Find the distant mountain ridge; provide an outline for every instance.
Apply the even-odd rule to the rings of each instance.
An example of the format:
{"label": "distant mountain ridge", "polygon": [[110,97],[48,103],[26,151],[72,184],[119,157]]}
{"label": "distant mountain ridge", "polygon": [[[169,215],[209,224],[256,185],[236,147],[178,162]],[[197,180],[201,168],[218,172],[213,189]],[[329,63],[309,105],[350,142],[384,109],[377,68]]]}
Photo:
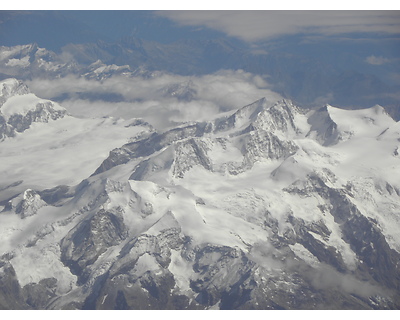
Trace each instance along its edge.
{"label": "distant mountain ridge", "polygon": [[[118,41],[112,42],[99,41],[90,43],[67,44],[60,55],[33,44],[10,47],[1,47],[0,72],[5,77],[16,77],[22,79],[62,77],[69,74],[84,75],[100,80],[99,75],[91,76],[87,74],[95,63],[100,62],[109,66],[114,65],[120,67],[129,66],[130,74],[134,75],[145,69],[148,74],[160,72],[184,75],[198,75],[212,73],[222,69],[244,70],[262,76],[268,76],[268,80],[275,91],[305,106],[318,106],[323,101],[349,109],[360,108],[377,104],[384,105],[397,118],[398,102],[396,98],[397,87],[391,84],[387,84],[377,76],[350,69],[338,69],[328,63],[320,62],[314,59],[283,52],[271,52],[260,54],[232,43],[225,39],[221,39],[182,41],[165,44],[142,40],[135,37],[127,37]],[[119,72],[114,73],[109,69],[108,77]]]}

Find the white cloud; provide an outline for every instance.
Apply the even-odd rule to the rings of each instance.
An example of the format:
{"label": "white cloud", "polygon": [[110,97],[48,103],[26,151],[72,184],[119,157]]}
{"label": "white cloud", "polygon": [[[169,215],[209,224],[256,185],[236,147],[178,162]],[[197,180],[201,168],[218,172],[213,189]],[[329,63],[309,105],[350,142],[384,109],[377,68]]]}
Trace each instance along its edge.
{"label": "white cloud", "polygon": [[400,11],[303,11],[261,11],[263,10],[251,11],[161,11],[157,14],[166,17],[182,25],[201,26],[205,26],[225,33],[230,36],[236,37],[249,42],[268,39],[273,37],[291,34],[305,33],[329,35],[356,32],[371,32],[400,33]]}
{"label": "white cloud", "polygon": [[369,64],[376,65],[381,65],[390,62],[390,60],[381,56],[377,57],[373,55],[368,57],[367,57],[365,61]]}
{"label": "white cloud", "polygon": [[332,103],[334,96],[332,92],[330,92],[326,94],[326,95],[315,98],[312,104],[314,105],[321,106],[327,104]]}
{"label": "white cloud", "polygon": [[[113,116],[125,118],[142,118],[150,123],[158,129],[165,129],[174,122],[191,121],[199,121],[209,119],[219,113],[239,108],[264,97],[273,103],[283,97],[271,90],[269,85],[262,77],[240,70],[223,70],[216,73],[200,76],[185,76],[166,74],[149,79],[145,79],[140,77],[132,78],[117,76],[107,79],[101,82],[73,76],[50,80],[40,79],[33,79],[27,83],[32,92],[43,98],[54,99],[63,95],[68,96],[61,103],[72,115],[90,117]],[[115,94],[123,101],[106,101],[101,98],[107,94]],[[89,93],[92,99],[86,99]]]}

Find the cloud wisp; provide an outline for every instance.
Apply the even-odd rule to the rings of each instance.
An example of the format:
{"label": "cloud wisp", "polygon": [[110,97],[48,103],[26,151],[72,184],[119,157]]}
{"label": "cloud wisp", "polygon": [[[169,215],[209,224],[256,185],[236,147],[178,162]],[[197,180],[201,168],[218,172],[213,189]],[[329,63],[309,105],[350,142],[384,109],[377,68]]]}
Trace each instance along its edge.
{"label": "cloud wisp", "polygon": [[372,56],[368,56],[365,61],[369,64],[374,65],[382,65],[390,62],[390,59],[382,57],[383,56],[378,56],[370,55]]}
{"label": "cloud wisp", "polygon": [[352,33],[377,33],[400,34],[400,11],[316,11],[312,10],[308,11],[283,11],[279,10],[273,11],[265,11],[261,10],[253,11],[248,10],[242,11],[237,11],[160,11],[156,14],[169,18],[179,24],[189,26],[206,27],[223,32],[230,36],[239,38],[245,41],[252,42],[274,38],[278,36],[300,34],[300,33],[330,35]]}
{"label": "cloud wisp", "polygon": [[[80,77],[72,76],[50,80],[42,79],[34,79],[27,82],[32,92],[43,98],[58,100],[72,115],[87,117],[111,116],[126,118],[143,118],[158,129],[163,130],[177,122],[198,121],[209,119],[220,113],[237,109],[264,97],[269,101],[274,102],[282,98],[279,94],[272,91],[269,84],[261,77],[241,70],[223,70],[216,73],[200,76],[185,76],[165,74],[151,78],[115,76],[101,82]],[[106,96],[113,97],[119,97],[117,101],[102,99]]]}

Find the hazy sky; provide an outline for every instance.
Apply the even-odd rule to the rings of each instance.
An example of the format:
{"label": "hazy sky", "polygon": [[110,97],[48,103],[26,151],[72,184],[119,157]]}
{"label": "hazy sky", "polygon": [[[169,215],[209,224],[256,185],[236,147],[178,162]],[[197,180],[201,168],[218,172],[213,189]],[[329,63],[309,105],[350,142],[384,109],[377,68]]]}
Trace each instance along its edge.
{"label": "hazy sky", "polygon": [[265,40],[279,36],[286,35],[303,33],[327,35],[350,33],[370,33],[400,34],[400,11],[160,11],[156,13],[168,18],[182,25],[200,26],[205,26],[223,32],[228,35],[247,41]]}
{"label": "hazy sky", "polygon": [[[75,91],[78,84],[95,96],[98,90],[104,90],[123,98],[117,110],[122,114],[128,109],[124,103],[135,104],[137,110],[146,111],[155,108],[162,108],[171,120],[191,120],[191,113],[201,120],[206,106],[208,114],[231,108],[237,108],[265,96],[270,96],[271,90],[277,90],[283,95],[305,100],[309,103],[343,103],[343,97],[368,97],[363,99],[373,105],[379,98],[379,104],[389,94],[399,96],[398,89],[400,82],[400,5],[386,0],[372,4],[363,2],[362,9],[373,9],[368,11],[361,10],[359,3],[348,5],[349,1],[336,1],[329,5],[306,1],[287,1],[283,4],[273,6],[250,1],[245,4],[214,5],[215,1],[202,1],[197,5],[173,1],[126,5],[115,1],[97,6],[81,5],[75,1],[63,5],[38,2],[29,2],[22,0],[16,6],[2,5],[2,10],[63,10],[74,9],[74,11],[22,13],[13,21],[5,23],[8,12],[0,12],[0,45],[10,46],[22,44],[36,43],[41,47],[58,52],[68,43],[94,43],[100,39],[110,43],[116,42],[126,35],[159,42],[166,46],[178,40],[198,40],[227,39],[227,54],[223,45],[217,48],[217,67],[206,67],[213,74],[208,78],[198,72],[193,79],[178,76],[180,69],[169,71],[175,74],[173,79],[164,76],[154,81],[135,83],[135,91],[126,90],[126,84],[120,79],[109,80],[99,89],[94,82],[67,78],[47,83],[32,81],[32,88],[44,97],[51,98]],[[159,94],[167,83],[187,83],[190,79],[195,92],[189,108],[181,102]],[[245,51],[253,55],[248,64],[254,63],[255,67],[246,69],[240,65],[223,66],[231,44],[238,52]],[[87,103],[87,111],[96,105],[94,101],[81,102],[82,97],[70,95],[69,106],[78,110],[79,105]],[[258,73],[272,85],[261,83],[249,73]],[[210,82],[221,91],[212,92],[203,90]],[[285,60],[271,60],[269,69],[259,69],[269,63],[268,54],[273,59],[285,56]],[[330,83],[333,76],[339,77],[341,73],[345,74],[335,86]],[[370,89],[384,87],[376,98]],[[110,108],[110,102],[103,101],[101,112]],[[319,84],[329,83],[325,88],[318,92]],[[217,68],[230,70],[221,74]],[[312,9],[342,9],[317,11]],[[237,72],[241,67],[248,72]],[[204,60],[211,65],[216,61]],[[260,9],[256,10],[234,10],[230,9]],[[147,101],[143,107],[140,101]],[[383,11],[379,9],[397,9]],[[144,12],[136,10],[153,10]]]}

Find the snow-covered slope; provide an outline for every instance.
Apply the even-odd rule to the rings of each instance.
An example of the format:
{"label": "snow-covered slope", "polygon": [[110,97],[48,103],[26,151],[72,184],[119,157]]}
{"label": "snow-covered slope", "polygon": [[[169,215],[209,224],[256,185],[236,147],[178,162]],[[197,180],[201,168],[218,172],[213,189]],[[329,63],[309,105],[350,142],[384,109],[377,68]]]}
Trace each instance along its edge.
{"label": "snow-covered slope", "polygon": [[[305,112],[286,99],[273,105],[262,99],[229,114],[207,122],[183,124],[163,133],[151,132],[144,126],[127,127],[119,121],[76,119],[66,116],[51,123],[36,123],[19,135],[1,142],[1,159],[8,159],[9,167],[2,169],[8,174],[7,187],[1,189],[3,210],[0,214],[1,255],[0,268],[3,287],[14,287],[10,292],[0,288],[0,304],[5,307],[47,309],[314,309],[387,309],[400,307],[400,178],[400,126],[379,107],[364,110],[346,111],[329,106]],[[30,171],[31,165],[50,158],[47,164]],[[17,151],[27,149],[25,163]],[[39,141],[43,149],[35,155],[34,147]],[[122,142],[123,132],[131,137],[128,143]],[[108,128],[104,135],[98,128]]]}
{"label": "snow-covered slope", "polygon": [[0,197],[0,201],[9,195],[13,186],[19,190],[23,188],[48,188],[60,185],[75,185],[92,173],[107,156],[110,150],[127,142],[132,138],[152,130],[149,126],[135,119],[129,120],[106,118],[97,119],[83,118],[76,118],[69,115],[63,107],[52,101],[38,98],[20,81],[13,79],[8,79],[0,83],[2,104],[0,104],[0,145],[0,171],[1,177],[0,190],[7,189],[7,195]]}

